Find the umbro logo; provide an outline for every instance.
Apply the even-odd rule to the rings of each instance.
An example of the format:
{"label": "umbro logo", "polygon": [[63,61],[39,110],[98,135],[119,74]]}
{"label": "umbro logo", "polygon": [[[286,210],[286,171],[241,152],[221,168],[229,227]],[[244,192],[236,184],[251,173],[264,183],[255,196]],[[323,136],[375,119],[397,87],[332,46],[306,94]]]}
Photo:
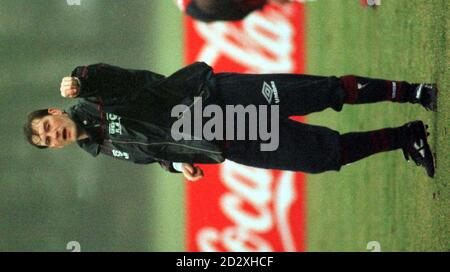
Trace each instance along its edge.
{"label": "umbro logo", "polygon": [[275,103],[278,104],[280,101],[278,94],[278,91],[274,81],[273,82],[272,80],[270,85],[266,82],[263,83],[262,92],[263,96],[270,105],[273,97],[275,99]]}
{"label": "umbro logo", "polygon": [[363,84],[359,83],[357,84],[358,90],[365,88],[368,84],[369,83]]}

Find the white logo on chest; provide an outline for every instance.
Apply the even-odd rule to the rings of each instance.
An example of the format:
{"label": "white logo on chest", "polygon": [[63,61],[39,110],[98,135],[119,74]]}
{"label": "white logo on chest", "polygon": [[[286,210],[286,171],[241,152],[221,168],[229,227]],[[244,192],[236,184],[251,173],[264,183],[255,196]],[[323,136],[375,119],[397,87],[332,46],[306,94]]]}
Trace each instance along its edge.
{"label": "white logo on chest", "polygon": [[365,88],[368,84],[369,83],[363,84],[359,83],[357,84],[358,90]]}
{"label": "white logo on chest", "polygon": [[130,159],[130,157],[128,153],[126,152],[121,151],[114,149],[112,151],[113,156],[119,158],[125,159],[126,160]]}
{"label": "white logo on chest", "polygon": [[108,130],[108,131],[110,135],[120,134],[121,136],[122,132],[121,117],[111,113],[107,113],[106,116],[106,117],[109,123]]}

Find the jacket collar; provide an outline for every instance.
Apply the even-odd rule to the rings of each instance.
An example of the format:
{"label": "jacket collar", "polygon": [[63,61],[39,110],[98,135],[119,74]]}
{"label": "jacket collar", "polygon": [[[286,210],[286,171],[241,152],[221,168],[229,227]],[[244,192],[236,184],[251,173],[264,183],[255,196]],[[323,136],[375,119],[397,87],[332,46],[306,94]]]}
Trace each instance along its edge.
{"label": "jacket collar", "polygon": [[76,125],[78,130],[84,131],[88,136],[88,138],[80,140],[77,140],[77,144],[82,148],[93,156],[97,156],[100,152],[100,146],[103,141],[101,137],[99,132],[99,128],[94,125],[91,120],[88,122],[86,114],[83,114],[82,110],[76,105],[67,110],[66,112]]}

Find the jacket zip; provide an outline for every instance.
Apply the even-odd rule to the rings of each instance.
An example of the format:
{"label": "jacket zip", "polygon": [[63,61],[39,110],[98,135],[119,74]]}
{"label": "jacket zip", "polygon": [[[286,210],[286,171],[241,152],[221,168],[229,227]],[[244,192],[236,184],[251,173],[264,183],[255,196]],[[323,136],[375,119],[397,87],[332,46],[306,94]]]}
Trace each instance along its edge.
{"label": "jacket zip", "polygon": [[216,151],[212,151],[200,148],[197,148],[182,144],[178,144],[170,142],[151,143],[136,142],[130,141],[123,141],[107,139],[107,141],[111,143],[128,144],[136,144],[148,146],[153,145],[161,145],[166,144],[170,145],[181,146],[189,149],[206,152],[216,154],[220,154],[223,152]]}
{"label": "jacket zip", "polygon": [[[190,110],[198,100],[198,99],[195,99],[194,97],[194,101],[187,107],[189,108],[183,111],[183,112],[179,114],[178,119],[182,118],[185,112],[189,110],[190,112]],[[198,95],[200,97],[199,99],[202,99],[203,94],[205,91],[206,90],[202,90]]]}
{"label": "jacket zip", "polygon": [[[193,150],[194,150],[211,153],[214,154],[222,154],[222,152],[218,151],[212,151],[200,148],[197,148],[182,144],[178,144],[170,142],[152,143],[135,142],[131,141],[123,141],[107,139],[107,141],[111,143],[128,144],[136,144],[148,146],[153,145],[161,145],[165,144],[179,146]],[[186,111],[191,109],[198,100],[194,99],[194,100],[188,107],[188,108],[179,115],[178,119],[181,118]],[[202,90],[199,94],[200,98],[201,99],[205,91],[206,90]]]}

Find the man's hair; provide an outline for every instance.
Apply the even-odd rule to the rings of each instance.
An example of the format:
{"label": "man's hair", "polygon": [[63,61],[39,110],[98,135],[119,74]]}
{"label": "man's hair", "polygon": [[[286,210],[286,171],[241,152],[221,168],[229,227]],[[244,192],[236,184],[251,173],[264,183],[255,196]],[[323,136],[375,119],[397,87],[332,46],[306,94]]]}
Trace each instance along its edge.
{"label": "man's hair", "polygon": [[50,115],[48,111],[48,109],[40,109],[42,110],[37,110],[32,112],[28,114],[26,123],[23,127],[23,129],[25,136],[27,140],[31,145],[35,146],[40,149],[47,148],[47,146],[44,146],[38,145],[34,142],[33,141],[33,136],[39,136],[36,130],[33,129],[32,124],[36,119],[40,119],[48,115]]}

